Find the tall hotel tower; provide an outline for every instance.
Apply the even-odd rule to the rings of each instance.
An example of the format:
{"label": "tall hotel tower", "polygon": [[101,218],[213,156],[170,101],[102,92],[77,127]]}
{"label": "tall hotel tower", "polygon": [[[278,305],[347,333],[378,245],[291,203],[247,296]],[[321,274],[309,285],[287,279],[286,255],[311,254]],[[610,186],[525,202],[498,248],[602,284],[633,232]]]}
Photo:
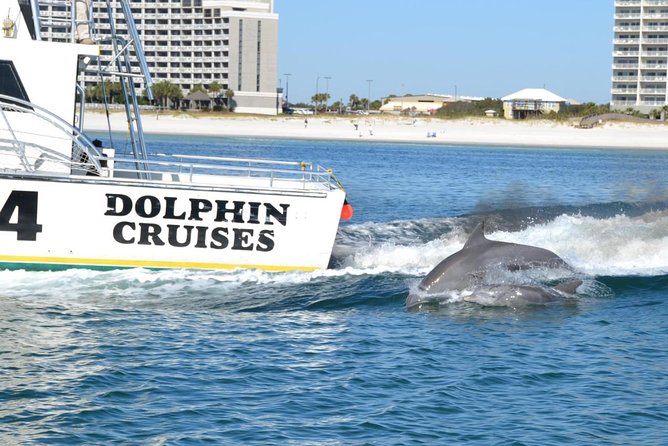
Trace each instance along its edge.
{"label": "tall hotel tower", "polygon": [[612,91],[611,109],[618,110],[631,108],[645,113],[659,109],[668,104],[667,86],[668,82],[668,0],[615,0],[615,10]]}
{"label": "tall hotel tower", "polygon": [[[200,85],[206,89],[215,81],[221,86],[221,95],[228,89],[232,90],[237,112],[269,114],[276,114],[278,109],[277,70],[278,14],[274,13],[273,0],[132,0],[130,4],[146,55],[147,63],[154,82],[167,81],[180,86],[185,97],[193,87]],[[43,1],[41,5],[41,15],[48,17],[61,17],[66,15],[69,7],[75,1]],[[70,39],[70,30],[63,27],[47,27],[46,37],[55,40]],[[93,14],[106,18],[106,1],[93,0]],[[110,30],[104,23],[97,30],[97,40],[103,42]],[[102,43],[103,54],[111,54],[110,46]]]}

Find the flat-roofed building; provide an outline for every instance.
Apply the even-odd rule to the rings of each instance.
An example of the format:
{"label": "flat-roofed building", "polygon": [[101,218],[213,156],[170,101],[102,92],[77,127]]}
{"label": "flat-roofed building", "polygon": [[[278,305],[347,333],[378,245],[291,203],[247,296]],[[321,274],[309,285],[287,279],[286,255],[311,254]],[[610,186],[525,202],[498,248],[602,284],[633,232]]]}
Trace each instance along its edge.
{"label": "flat-roofed building", "polygon": [[422,114],[430,114],[442,107],[448,102],[454,102],[454,97],[450,96],[429,94],[431,95],[422,95],[395,97],[391,97],[387,98],[384,104],[380,107],[380,111],[384,113],[391,113],[398,114],[404,112],[408,112]]}
{"label": "flat-roofed building", "polygon": [[424,95],[410,95],[398,97],[397,96],[385,98],[384,103],[380,108],[381,113],[396,114],[407,113],[428,114],[432,114],[442,107],[446,107],[448,103],[459,102],[469,102],[481,100],[482,98],[463,96],[459,96],[430,94]]}
{"label": "flat-roofed building", "polygon": [[[179,85],[185,97],[197,85],[207,90],[215,81],[221,89],[218,93],[209,92],[212,96],[220,95],[220,99],[225,99],[225,90],[234,91],[232,99],[235,112],[270,114],[277,114],[280,97],[277,91],[278,14],[274,12],[273,0],[132,0],[130,4],[143,45],[149,70],[155,82],[166,81]],[[62,17],[69,14],[70,2],[45,1],[41,5],[42,15],[46,17]],[[68,27],[53,25],[47,28],[46,37],[53,40],[70,40],[72,33]],[[110,44],[104,41],[110,34],[108,25],[104,21],[96,30],[97,34],[96,41],[101,42],[102,54],[111,54]],[[106,1],[93,0],[93,14],[100,17],[106,17]],[[117,1],[111,0],[112,7],[118,7]]]}
{"label": "flat-roofed building", "polygon": [[646,113],[659,109],[668,104],[668,98],[666,90],[668,81],[668,0],[615,0],[611,104],[612,110],[623,110],[630,108]]}

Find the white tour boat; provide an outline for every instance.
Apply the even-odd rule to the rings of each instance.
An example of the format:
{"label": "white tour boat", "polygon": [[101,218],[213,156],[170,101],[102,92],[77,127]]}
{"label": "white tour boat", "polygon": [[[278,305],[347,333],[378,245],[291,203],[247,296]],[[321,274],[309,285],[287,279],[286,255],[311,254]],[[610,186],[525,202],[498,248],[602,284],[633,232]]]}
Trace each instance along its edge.
{"label": "white tour boat", "polygon": [[[309,163],[197,156],[193,155],[149,157],[146,152],[135,86],[140,75],[150,95],[151,81],[128,0],[101,2],[108,12],[101,25],[111,29],[111,56],[103,56],[93,34],[93,44],[76,44],[75,31],[81,20],[73,11],[82,1],[61,1],[63,26],[72,32],[69,42],[45,41],[40,36],[43,25],[39,0],[0,0],[3,28],[0,38],[0,268],[45,269],[78,267],[97,268],[135,267],[224,269],[253,268],[268,270],[310,270],[327,268],[343,209],[347,213],[344,190],[329,170]],[[98,147],[83,132],[85,109],[83,75],[99,74],[102,82],[119,78],[125,97],[131,155],[123,157],[112,147]],[[91,32],[99,14],[89,11]]]}

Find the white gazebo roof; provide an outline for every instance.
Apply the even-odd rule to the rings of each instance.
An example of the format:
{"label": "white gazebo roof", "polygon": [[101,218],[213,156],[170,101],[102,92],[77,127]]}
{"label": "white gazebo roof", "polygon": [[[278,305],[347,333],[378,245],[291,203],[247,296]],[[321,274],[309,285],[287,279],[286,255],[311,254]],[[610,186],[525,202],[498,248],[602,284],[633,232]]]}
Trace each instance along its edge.
{"label": "white gazebo roof", "polygon": [[565,102],[567,100],[545,89],[535,88],[527,88],[514,93],[513,93],[502,98],[501,97],[502,101],[525,100],[535,101],[550,102]]}

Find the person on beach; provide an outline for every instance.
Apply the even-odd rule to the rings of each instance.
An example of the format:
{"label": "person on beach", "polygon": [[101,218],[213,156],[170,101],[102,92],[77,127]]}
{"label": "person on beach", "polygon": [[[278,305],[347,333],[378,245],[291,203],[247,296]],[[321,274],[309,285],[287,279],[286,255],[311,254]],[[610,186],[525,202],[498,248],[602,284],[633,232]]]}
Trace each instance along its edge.
{"label": "person on beach", "polygon": [[304,123],[304,127],[307,128],[308,124],[308,118],[305,118]]}

